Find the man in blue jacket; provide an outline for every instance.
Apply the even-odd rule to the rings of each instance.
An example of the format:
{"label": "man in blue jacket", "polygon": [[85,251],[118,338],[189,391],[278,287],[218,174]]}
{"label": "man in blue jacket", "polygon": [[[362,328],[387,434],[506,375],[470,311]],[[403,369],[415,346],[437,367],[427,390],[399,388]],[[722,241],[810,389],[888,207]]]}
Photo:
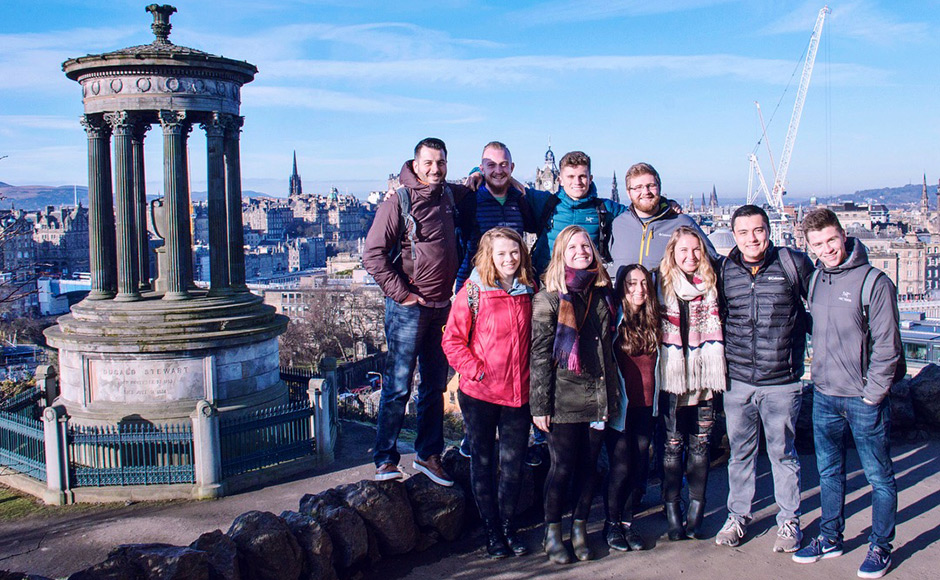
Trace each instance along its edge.
{"label": "man in blue jacket", "polygon": [[865,247],[858,239],[846,235],[836,215],[826,208],[809,212],[803,223],[809,247],[820,259],[807,296],[813,320],[813,345],[812,378],[815,385],[813,416],[815,449],[820,485],[821,516],[819,536],[792,556],[797,563],[808,563],[842,555],[843,549],[845,487],[846,483],[844,434],[850,429],[866,478],[872,487],[872,520],[868,554],[857,572],[860,578],[881,578],[890,567],[897,508],[897,488],[890,450],[890,405],[887,397],[891,386],[904,375],[903,349],[900,337],[896,287],[886,275],[870,265]]}

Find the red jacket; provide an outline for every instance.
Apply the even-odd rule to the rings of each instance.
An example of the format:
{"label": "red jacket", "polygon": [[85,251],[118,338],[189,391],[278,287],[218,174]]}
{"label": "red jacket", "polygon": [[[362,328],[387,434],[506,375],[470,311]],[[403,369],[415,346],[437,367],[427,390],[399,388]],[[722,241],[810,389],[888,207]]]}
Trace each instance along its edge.
{"label": "red jacket", "polygon": [[[517,283],[510,294],[500,288],[483,287],[475,270],[469,280],[455,297],[443,335],[442,346],[449,363],[460,374],[459,387],[466,395],[491,403],[513,407],[520,407],[529,401],[529,362],[531,338],[532,301],[533,289]],[[480,288],[479,310],[472,324],[466,286],[473,282]],[[482,372],[483,380],[477,380]]]}

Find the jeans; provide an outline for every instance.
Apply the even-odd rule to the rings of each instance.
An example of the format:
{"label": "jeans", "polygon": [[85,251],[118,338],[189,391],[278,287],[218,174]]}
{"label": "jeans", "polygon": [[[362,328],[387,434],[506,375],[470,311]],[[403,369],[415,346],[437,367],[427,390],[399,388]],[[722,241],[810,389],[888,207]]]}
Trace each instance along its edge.
{"label": "jeans", "polygon": [[859,397],[838,397],[825,395],[816,390],[814,398],[813,421],[817,464],[819,473],[822,514],[820,528],[820,534],[828,539],[841,541],[845,526],[844,511],[846,476],[845,469],[846,449],[842,440],[846,429],[850,428],[864,473],[872,488],[872,523],[869,543],[889,552],[893,549],[890,542],[894,539],[897,507],[897,488],[890,451],[890,406],[887,398],[875,407],[867,404]]}
{"label": "jeans", "polygon": [[523,469],[531,417],[527,404],[517,408],[491,403],[470,396],[458,390],[458,399],[465,423],[465,431],[469,441],[471,455],[470,468],[472,492],[482,519],[487,522],[508,521],[512,519],[522,484]]}
{"label": "jeans", "polygon": [[420,374],[417,390],[417,433],[415,448],[418,457],[423,460],[442,453],[444,448],[443,427],[443,396],[446,386],[448,366],[441,344],[443,329],[449,315],[449,307],[433,308],[420,305],[404,306],[386,297],[385,328],[388,353],[384,378],[381,393],[373,458],[376,466],[389,462],[397,465],[400,460],[397,444],[412,386],[412,381],[416,365]]}
{"label": "jeans", "polygon": [[724,405],[730,449],[730,459],[728,464],[729,490],[727,505],[730,516],[742,521],[749,521],[755,489],[759,426],[763,425],[773,479],[774,495],[779,511],[776,520],[779,527],[788,521],[799,523],[800,509],[800,462],[795,447],[795,428],[801,405],[802,383],[768,386],[755,386],[732,379],[729,390],[724,394]]}
{"label": "jeans", "polygon": [[676,406],[676,395],[661,393],[659,409],[662,414],[666,435],[663,459],[663,503],[679,502],[683,478],[683,473],[688,484],[690,500],[705,501],[707,482],[710,463],[709,450],[710,437],[714,423],[714,409],[712,400],[701,401],[696,406]]}

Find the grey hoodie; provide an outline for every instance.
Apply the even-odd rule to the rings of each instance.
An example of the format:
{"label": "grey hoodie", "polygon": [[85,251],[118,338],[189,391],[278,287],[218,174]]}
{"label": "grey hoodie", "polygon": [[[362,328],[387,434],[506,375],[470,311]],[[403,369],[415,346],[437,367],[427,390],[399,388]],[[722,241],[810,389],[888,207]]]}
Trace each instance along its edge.
{"label": "grey hoodie", "polygon": [[613,277],[621,266],[638,263],[650,270],[658,269],[668,241],[675,230],[682,226],[689,226],[699,231],[704,239],[707,252],[714,262],[720,257],[711,243],[691,216],[678,213],[663,199],[657,214],[649,218],[640,218],[632,206],[613,220],[611,250],[612,264],[607,268]]}
{"label": "grey hoodie", "polygon": [[[864,326],[860,295],[865,275],[870,267],[865,246],[855,238],[848,237],[846,243],[847,259],[834,268],[827,268],[818,262],[819,273],[809,303],[813,319],[813,347],[812,378],[819,392],[830,396],[851,397],[864,397],[878,404],[885,398],[891,385],[902,349],[900,334],[896,287],[886,275],[879,275],[874,285],[869,310],[868,330]],[[872,343],[869,361],[863,360],[864,345],[870,328]]]}

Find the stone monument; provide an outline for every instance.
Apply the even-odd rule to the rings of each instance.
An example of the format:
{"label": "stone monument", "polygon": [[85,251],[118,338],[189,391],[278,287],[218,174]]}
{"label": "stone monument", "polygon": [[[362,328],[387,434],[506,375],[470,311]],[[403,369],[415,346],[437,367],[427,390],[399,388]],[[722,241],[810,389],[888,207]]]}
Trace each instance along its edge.
{"label": "stone monument", "polygon": [[[180,424],[189,423],[199,404],[221,413],[255,410],[287,402],[287,389],[279,376],[277,336],[286,329],[287,319],[246,289],[244,260],[239,147],[241,87],[258,72],[254,65],[171,44],[169,18],[175,7],[155,4],[145,7],[153,16],[153,43],[71,59],[62,64],[67,77],[81,84],[88,150],[91,292],[46,332],[49,344],[59,350],[61,389],[56,404],[64,407],[74,425],[111,425],[129,422]],[[206,133],[211,280],[207,291],[194,288],[187,139],[194,124]],[[157,281],[149,280],[147,205],[144,174],[144,141],[150,127],[162,128],[165,199],[153,225],[164,242]]]}

